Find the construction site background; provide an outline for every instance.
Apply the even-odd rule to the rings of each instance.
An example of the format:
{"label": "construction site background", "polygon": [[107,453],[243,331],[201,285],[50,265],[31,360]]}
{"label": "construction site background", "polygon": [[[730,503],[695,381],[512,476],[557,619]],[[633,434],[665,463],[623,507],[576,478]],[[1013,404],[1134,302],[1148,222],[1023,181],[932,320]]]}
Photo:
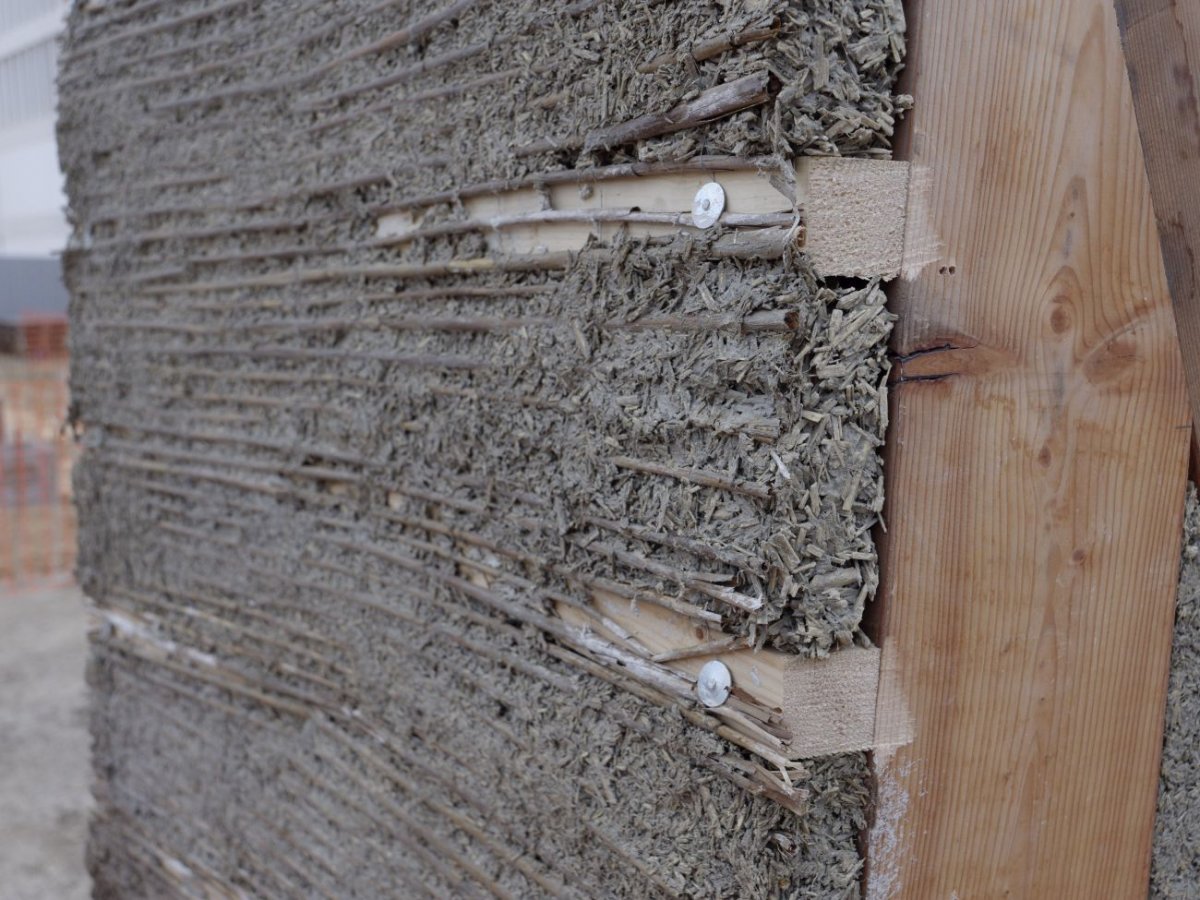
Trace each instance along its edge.
{"label": "construction site background", "polygon": [[68,398],[65,320],[58,317],[26,317],[19,323],[10,348],[19,352],[0,353],[0,595],[33,587],[65,584],[71,581],[75,554],[75,517],[71,499],[71,471],[76,441],[66,428]]}

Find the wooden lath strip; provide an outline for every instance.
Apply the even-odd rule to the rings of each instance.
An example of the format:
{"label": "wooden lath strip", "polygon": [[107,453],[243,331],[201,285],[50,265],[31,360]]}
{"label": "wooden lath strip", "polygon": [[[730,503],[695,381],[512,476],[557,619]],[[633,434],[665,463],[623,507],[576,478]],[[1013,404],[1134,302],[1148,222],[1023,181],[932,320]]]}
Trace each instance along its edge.
{"label": "wooden lath strip", "polygon": [[[824,659],[812,659],[765,649],[757,650],[744,646],[739,639],[722,631],[717,623],[703,623],[649,603],[637,604],[604,590],[593,590],[590,595],[595,612],[617,625],[653,654],[652,659],[693,683],[705,663],[716,658],[727,665],[733,677],[733,701],[741,699],[760,709],[770,711],[786,735],[782,745],[789,758],[799,759],[869,749],[881,744],[901,743],[910,738],[896,716],[885,717],[880,728],[875,725],[880,663],[879,649],[855,647],[834,652]],[[594,617],[561,602],[557,607],[558,616],[581,628],[592,627]]]}
{"label": "wooden lath strip", "polygon": [[[634,236],[664,236],[682,232],[702,233],[691,220],[692,199],[703,185],[715,180],[723,187],[727,203],[719,224],[730,230],[750,230],[801,225],[805,231],[805,249],[818,272],[825,276],[894,277],[902,270],[909,183],[907,164],[889,161],[800,158],[782,173],[777,166],[703,167],[635,174],[622,167],[618,172],[583,170],[552,182],[522,183],[411,202],[383,213],[377,220],[377,246],[395,246],[416,240],[472,231],[487,233],[491,253],[529,255],[580,251],[592,237],[607,241],[622,231]],[[434,218],[432,213],[447,203],[457,203],[463,215],[448,219]]]}

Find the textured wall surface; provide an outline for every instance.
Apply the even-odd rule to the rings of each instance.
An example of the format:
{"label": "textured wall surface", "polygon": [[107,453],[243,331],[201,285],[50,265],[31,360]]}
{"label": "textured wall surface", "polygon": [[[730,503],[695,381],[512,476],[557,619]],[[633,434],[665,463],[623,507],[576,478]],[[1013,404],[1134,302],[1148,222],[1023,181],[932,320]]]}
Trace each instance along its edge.
{"label": "textured wall surface", "polygon": [[[81,584],[106,617],[90,663],[99,811],[89,858],[99,896],[235,895],[266,896],[857,896],[866,783],[861,755],[770,766],[778,735],[701,711],[616,631],[595,622],[604,647],[553,614],[563,603],[588,614],[592,589],[722,618],[725,628],[776,648],[817,656],[863,641],[857,623],[878,579],[870,532],[881,506],[881,403],[890,319],[876,284],[819,281],[800,252],[722,251],[722,230],[645,240],[617,234],[564,261],[495,257],[482,234],[462,228],[464,197],[556,178],[591,191],[590,171],[630,163],[641,173],[775,166],[803,153],[883,156],[903,99],[891,94],[904,43],[897,0],[713,3],[260,2],[142,0],[83,5],[73,13],[62,57],[60,143],[76,236],[65,263],[72,296],[73,417],[86,449],[77,474]],[[628,139],[606,128],[687,103],[747,77],[762,89],[751,102],[681,130]],[[423,237],[398,243],[377,239],[379,216],[417,208]],[[749,615],[726,597],[762,600]]]}
{"label": "textured wall surface", "polygon": [[1189,488],[1183,539],[1183,550],[1164,730],[1164,743],[1151,876],[1151,897],[1173,900],[1195,897],[1200,887],[1200,506],[1194,485]]}

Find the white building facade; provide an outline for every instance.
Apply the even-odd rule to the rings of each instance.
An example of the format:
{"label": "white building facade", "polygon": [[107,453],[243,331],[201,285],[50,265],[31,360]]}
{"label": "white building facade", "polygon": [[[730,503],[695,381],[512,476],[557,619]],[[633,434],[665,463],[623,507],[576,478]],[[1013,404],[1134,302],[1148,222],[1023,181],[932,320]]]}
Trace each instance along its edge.
{"label": "white building facade", "polygon": [[55,85],[59,37],[69,5],[68,0],[0,0],[0,257],[47,258],[65,248],[69,232],[63,210],[66,202],[58,163],[55,136],[56,92]]}

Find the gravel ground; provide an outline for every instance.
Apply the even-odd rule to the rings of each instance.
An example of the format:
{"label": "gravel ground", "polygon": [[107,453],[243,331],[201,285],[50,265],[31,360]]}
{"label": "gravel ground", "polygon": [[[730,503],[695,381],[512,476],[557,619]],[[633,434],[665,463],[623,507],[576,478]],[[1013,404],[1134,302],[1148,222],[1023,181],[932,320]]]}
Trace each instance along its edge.
{"label": "gravel ground", "polygon": [[87,647],[85,634],[87,618],[83,599],[76,589],[54,589],[0,596],[0,782],[0,900],[68,900],[88,897],[90,884],[84,865],[84,843],[91,804],[84,671]]}

